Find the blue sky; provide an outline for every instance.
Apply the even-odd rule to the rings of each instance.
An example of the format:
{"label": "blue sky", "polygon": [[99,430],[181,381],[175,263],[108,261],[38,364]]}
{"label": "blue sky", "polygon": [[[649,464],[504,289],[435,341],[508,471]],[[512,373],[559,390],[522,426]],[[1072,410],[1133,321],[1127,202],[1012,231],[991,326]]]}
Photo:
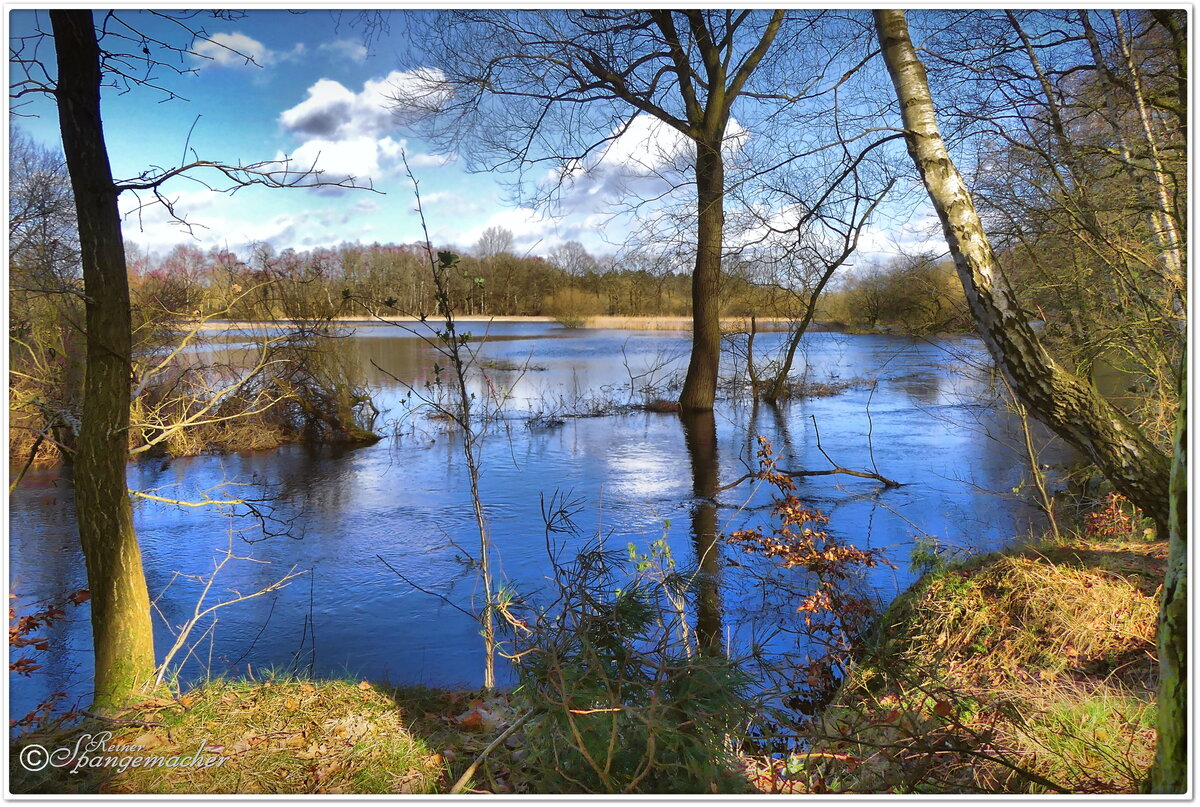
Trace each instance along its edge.
{"label": "blue sky", "polygon": [[[302,249],[345,242],[408,242],[420,238],[411,187],[398,157],[402,149],[419,180],[433,240],[468,249],[489,225],[512,230],[519,250],[544,255],[566,240],[579,240],[596,255],[616,251],[632,223],[612,216],[612,206],[621,200],[595,190],[612,185],[599,170],[592,188],[584,176],[560,218],[511,204],[498,176],[468,173],[454,153],[437,153],[390,113],[385,94],[395,86],[422,80],[419,73],[398,67],[416,64],[399,24],[364,45],[364,33],[351,24],[352,12],[339,17],[328,11],[252,10],[236,22],[198,16],[192,23],[202,25],[209,38],[255,58],[256,65],[207,41],[195,47],[209,59],[176,54],[176,63],[195,72],[182,75],[159,69],[161,84],[186,99],[163,101],[164,95],[138,86],[125,93],[107,87],[103,96],[104,123],[115,177],[132,178],[153,166],[173,167],[186,158],[249,162],[291,157],[295,164],[315,164],[333,178],[351,175],[381,191],[244,189],[231,196],[210,192],[197,183],[177,178],[163,188],[193,227],[191,233],[172,222],[160,205],[138,206],[137,198],[122,194],[126,239],[161,253],[178,243],[226,247],[242,252],[255,241]],[[606,159],[623,173],[637,175],[639,154],[676,149],[668,134],[642,125],[611,149]],[[57,116],[49,99],[41,98],[17,110],[29,116],[16,122],[43,144],[58,146]],[[187,43],[173,23],[133,9],[119,10],[120,19],[143,33],[180,45]],[[45,11],[10,10],[11,38],[50,28]],[[880,224],[863,241],[868,253],[886,254],[893,232],[910,247],[917,232],[900,233]],[[928,216],[918,216],[918,227],[928,228]]]}

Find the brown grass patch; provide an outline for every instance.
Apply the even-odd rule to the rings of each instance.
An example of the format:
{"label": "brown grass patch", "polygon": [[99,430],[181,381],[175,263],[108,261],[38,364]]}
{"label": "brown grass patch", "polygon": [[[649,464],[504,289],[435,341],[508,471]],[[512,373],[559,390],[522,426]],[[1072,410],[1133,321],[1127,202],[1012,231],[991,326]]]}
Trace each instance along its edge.
{"label": "brown grass patch", "polygon": [[929,574],[890,608],[816,735],[816,755],[800,774],[810,789],[864,792],[1135,792],[1152,761],[1155,737],[1156,627],[1158,604],[1152,583],[1163,575],[1164,543],[1091,542],[1080,538],[1051,548],[1015,550]]}

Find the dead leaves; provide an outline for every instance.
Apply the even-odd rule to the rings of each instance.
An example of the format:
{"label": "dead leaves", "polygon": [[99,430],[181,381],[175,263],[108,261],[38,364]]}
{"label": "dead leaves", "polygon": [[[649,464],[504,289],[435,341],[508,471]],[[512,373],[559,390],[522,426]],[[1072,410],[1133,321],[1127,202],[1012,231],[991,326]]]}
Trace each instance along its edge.
{"label": "dead leaves", "polygon": [[510,716],[507,701],[499,697],[495,697],[485,700],[476,698],[469,701],[466,711],[448,720],[464,730],[475,732],[492,732],[508,723]]}
{"label": "dead leaves", "polygon": [[341,739],[353,743],[365,736],[372,729],[369,717],[361,715],[348,715],[343,717],[326,720],[322,725],[322,731],[332,738]]}

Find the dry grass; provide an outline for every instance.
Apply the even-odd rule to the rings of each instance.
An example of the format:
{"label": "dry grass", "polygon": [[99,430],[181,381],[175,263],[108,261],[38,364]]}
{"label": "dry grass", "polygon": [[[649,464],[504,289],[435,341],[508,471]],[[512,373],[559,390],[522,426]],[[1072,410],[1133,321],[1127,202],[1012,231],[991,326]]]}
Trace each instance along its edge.
{"label": "dry grass", "polygon": [[[692,320],[691,316],[638,316],[586,315],[581,317],[582,327],[596,329],[653,330],[692,330]],[[558,321],[556,316],[511,316],[459,315],[455,314],[455,322],[536,323],[548,323]],[[247,321],[226,322],[208,321],[199,326],[200,330],[207,331],[261,327],[263,323]],[[726,317],[721,319],[722,331],[744,331],[748,326],[748,319],[744,317]],[[389,316],[368,320],[374,322],[388,322],[411,323],[422,321],[416,316]],[[758,318],[759,330],[771,330],[774,326],[784,324],[789,321],[784,318]],[[335,317],[331,320],[336,323],[362,322],[370,319],[363,317]]]}
{"label": "dry grass", "polygon": [[1135,647],[1153,648],[1157,605],[1133,582],[1118,574],[1053,562],[1048,557],[1000,556],[979,567],[948,571],[928,582],[921,594],[896,614],[903,621],[904,647],[897,658],[920,664],[931,651],[953,663],[949,671],[961,681],[1002,680],[1030,670],[1056,675],[1074,667]]}
{"label": "dry grass", "polygon": [[[91,718],[82,723],[22,736],[10,746],[10,788],[13,793],[70,794],[429,794],[446,792],[477,756],[518,717],[505,696],[333,680],[314,680],[272,674],[264,679],[213,680],[175,697],[154,698],[103,721]],[[522,766],[522,734],[518,731],[487,756],[469,781],[468,792],[530,792],[538,774]],[[34,742],[48,749],[74,747],[81,738],[111,731],[102,763],[70,774],[70,766],[30,773],[17,764],[22,747]],[[186,757],[197,754],[222,760],[221,764],[132,767],[132,757]],[[136,752],[118,746],[140,746]]]}
{"label": "dry grass", "polygon": [[811,790],[851,790],[857,792],[1135,792],[1152,760],[1154,745],[1155,631],[1158,608],[1154,581],[1162,578],[1164,549],[1162,543],[1100,542],[1077,538],[1052,548],[1016,550],[929,574],[886,613],[870,646],[817,733],[814,756],[797,774]]}
{"label": "dry grass", "polygon": [[[26,773],[13,764],[13,792],[147,794],[433,793],[445,787],[449,770],[447,747],[472,747],[451,715],[463,711],[463,696],[418,689],[398,690],[362,683],[274,677],[265,681],[221,680],[210,682],[179,697],[153,699],[121,715],[115,724],[92,721],[59,734],[22,738],[49,747],[72,745],[81,734],[112,731],[109,746],[140,746],[140,752],[115,751],[103,756],[117,758],[105,767],[69,775],[66,769],[49,769],[54,775]],[[175,757],[200,752],[225,760],[207,767],[163,766],[117,770],[121,757]]]}
{"label": "dry grass", "polygon": [[[693,323],[691,316],[624,316],[600,315],[586,317],[583,327],[595,329],[644,330],[651,331],[692,331]],[[749,328],[747,317],[724,317],[720,319],[722,333],[744,332]],[[772,330],[786,325],[790,320],[779,318],[759,318],[758,323],[760,331]]]}

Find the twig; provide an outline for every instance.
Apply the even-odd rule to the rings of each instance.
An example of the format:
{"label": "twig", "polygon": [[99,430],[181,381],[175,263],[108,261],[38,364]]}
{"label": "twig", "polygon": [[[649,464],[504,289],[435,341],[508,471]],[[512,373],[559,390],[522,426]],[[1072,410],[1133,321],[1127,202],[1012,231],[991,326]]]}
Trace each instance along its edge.
{"label": "twig", "polygon": [[454,795],[461,792],[485,758],[497,747],[533,716],[537,710],[535,709],[527,712],[517,720],[491,742],[476,758],[449,790],[449,795]]}
{"label": "twig", "polygon": [[404,582],[420,592],[437,598],[464,614],[474,621],[479,617],[458,605],[444,595],[429,590],[415,583],[400,572],[379,555],[375,556],[394,574]]}

